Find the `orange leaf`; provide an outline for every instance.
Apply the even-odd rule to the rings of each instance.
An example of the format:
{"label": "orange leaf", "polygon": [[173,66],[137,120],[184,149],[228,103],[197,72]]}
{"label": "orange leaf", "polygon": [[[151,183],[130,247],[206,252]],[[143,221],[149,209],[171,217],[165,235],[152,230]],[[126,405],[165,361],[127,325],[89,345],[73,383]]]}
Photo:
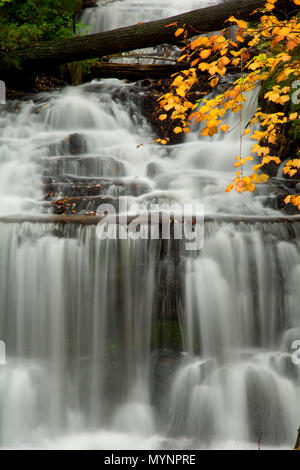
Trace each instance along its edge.
{"label": "orange leaf", "polygon": [[285,204],[286,204],[290,203],[291,199],[291,196],[290,195],[288,196],[284,199]]}
{"label": "orange leaf", "polygon": [[275,8],[274,5],[267,3],[265,4],[265,8],[269,11],[273,10]]}
{"label": "orange leaf", "polygon": [[247,27],[247,22],[243,21],[244,20],[240,20],[236,22],[238,23],[237,24],[240,29],[246,29]]}
{"label": "orange leaf", "polygon": [[232,183],[229,185],[228,185],[225,191],[228,192],[232,191],[234,187],[234,184]]}
{"label": "orange leaf", "polygon": [[172,23],[164,26],[167,27],[165,28],[170,27],[178,24],[177,23],[177,22]]}
{"label": "orange leaf", "polygon": [[173,132],[177,134],[181,133],[182,132],[182,128],[181,127],[178,127],[174,128]]}
{"label": "orange leaf", "polygon": [[224,66],[228,65],[230,63],[230,59],[227,57],[222,57],[220,60],[223,65]]}
{"label": "orange leaf", "polygon": [[178,37],[180,35],[184,32],[184,29],[182,28],[178,28],[175,33],[175,36]]}
{"label": "orange leaf", "polygon": [[203,73],[204,71],[209,69],[209,65],[210,64],[206,63],[202,62],[204,63],[200,63],[198,67]]}
{"label": "orange leaf", "polygon": [[217,78],[213,78],[210,82],[210,86],[213,88],[218,84],[219,80],[219,78],[215,77]]}
{"label": "orange leaf", "polygon": [[229,129],[229,125],[225,124],[222,124],[220,127],[220,131],[221,129],[224,133],[225,132]]}
{"label": "orange leaf", "polygon": [[212,51],[210,49],[206,49],[206,50],[201,51],[200,55],[202,59],[204,59],[208,58],[211,54]]}
{"label": "orange leaf", "polygon": [[191,62],[191,67],[192,67],[198,63],[200,59],[198,58],[196,59],[195,60]]}

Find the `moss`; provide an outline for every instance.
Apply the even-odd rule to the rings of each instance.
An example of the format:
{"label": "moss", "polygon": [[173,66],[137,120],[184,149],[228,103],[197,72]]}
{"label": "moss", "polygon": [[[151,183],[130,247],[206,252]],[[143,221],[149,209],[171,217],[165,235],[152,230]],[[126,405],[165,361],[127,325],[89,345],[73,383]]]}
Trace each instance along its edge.
{"label": "moss", "polygon": [[89,80],[89,75],[90,77],[92,66],[99,60],[95,59],[90,59],[92,60],[87,60],[83,61],[68,63],[61,66],[61,78],[74,86],[77,86]]}
{"label": "moss", "polygon": [[183,347],[182,341],[182,337],[180,325],[178,321],[174,320],[169,321],[157,320],[153,325],[152,329],[151,338],[151,349],[161,349],[165,348],[174,350],[181,351]]}

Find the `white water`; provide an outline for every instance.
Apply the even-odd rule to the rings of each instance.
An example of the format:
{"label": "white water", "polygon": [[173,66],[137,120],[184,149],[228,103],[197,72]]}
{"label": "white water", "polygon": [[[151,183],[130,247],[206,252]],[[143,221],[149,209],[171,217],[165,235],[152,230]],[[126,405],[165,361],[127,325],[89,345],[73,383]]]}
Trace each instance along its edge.
{"label": "white water", "polygon": [[145,22],[170,17],[188,11],[221,3],[219,0],[186,0],[184,3],[180,0],[151,0],[151,2],[148,0],[123,0],[119,1],[113,1],[99,2],[97,8],[86,9],[81,18],[82,25],[90,25],[88,31],[92,33],[111,30],[123,26],[128,26],[133,25],[139,22]]}
{"label": "white water", "polygon": [[[207,223],[204,248],[200,254],[188,254],[172,242],[150,241],[99,241],[94,227],[26,223],[20,224],[0,222],[0,339],[6,342],[8,363],[0,368],[0,444],[2,448],[101,448],[124,449],[215,448],[256,449],[259,434],[263,432],[262,447],[292,448],[299,423],[300,375],[291,358],[293,341],[300,338],[299,297],[300,245],[298,223],[291,229],[285,224],[239,224]],[[207,214],[272,215],[277,212],[263,205],[263,191],[253,195],[224,194],[224,188],[232,180],[234,156],[239,153],[239,142],[234,132],[220,140],[207,141],[199,138],[197,128],[182,144],[165,149],[152,144],[152,131],[140,113],[137,89],[132,93],[131,86],[117,80],[107,80],[102,82],[35,97],[35,102],[10,102],[0,109],[0,216],[19,215],[32,217],[51,212],[51,204],[43,200],[42,174],[56,177],[62,196],[65,189],[59,178],[71,175],[92,180],[101,179],[101,195],[111,198],[126,194],[134,201],[201,202]],[[105,5],[95,16],[99,24],[105,14],[105,29],[142,20],[135,5],[128,0]],[[173,321],[180,317],[183,352],[163,350],[153,332],[160,322]],[[144,1],[140,11],[148,20],[182,11],[182,6],[174,2],[151,2]],[[79,154],[68,154],[61,142],[75,132],[83,137]],[[245,123],[256,103],[250,101],[244,116]],[[195,1],[184,5],[187,10],[208,2]],[[246,140],[242,151],[247,155],[249,144]]]}

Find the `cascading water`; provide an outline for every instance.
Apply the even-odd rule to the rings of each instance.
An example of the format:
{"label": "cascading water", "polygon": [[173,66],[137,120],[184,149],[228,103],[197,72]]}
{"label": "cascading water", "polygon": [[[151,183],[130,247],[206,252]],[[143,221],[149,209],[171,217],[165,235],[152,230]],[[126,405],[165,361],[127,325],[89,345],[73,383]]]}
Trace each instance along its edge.
{"label": "cascading water", "polygon": [[88,32],[98,32],[111,30],[119,27],[132,25],[138,22],[144,22],[173,16],[183,12],[188,11],[206,6],[214,5],[221,2],[218,0],[187,0],[184,4],[179,0],[153,0],[150,2],[147,0],[125,0],[111,1],[110,0],[103,2],[99,2],[97,8],[86,9],[81,17],[81,21],[83,25],[89,25]]}
{"label": "cascading water", "polygon": [[[233,133],[220,140],[200,140],[197,128],[183,143],[165,149],[152,144],[152,132],[141,113],[140,105],[143,89],[117,80],[104,81],[37,96],[27,101],[13,101],[0,108],[0,339],[6,342],[8,364],[0,366],[0,444],[2,448],[139,448],[143,449],[196,448],[257,448],[257,438],[262,433],[264,446],[292,448],[299,423],[300,371],[292,361],[292,343],[300,338],[299,296],[298,281],[300,269],[300,225],[268,222],[266,218],[279,213],[263,205],[267,195],[262,191],[255,195],[224,194],[224,189],[232,178],[232,162],[240,147]],[[216,221],[205,223],[205,242],[202,252],[185,252],[183,244],[175,240],[99,240],[97,226],[42,222],[49,214],[95,213],[99,204],[107,202],[117,205],[123,196],[140,203],[199,202]],[[108,4],[94,12],[86,12],[84,18],[92,14],[96,29],[106,29],[178,13],[183,8],[169,1],[153,3],[127,1]],[[220,219],[222,215],[263,216],[265,222],[245,223],[234,220],[230,223]],[[197,8],[205,2],[192,1],[184,9]],[[17,218],[28,221],[16,223]]]}

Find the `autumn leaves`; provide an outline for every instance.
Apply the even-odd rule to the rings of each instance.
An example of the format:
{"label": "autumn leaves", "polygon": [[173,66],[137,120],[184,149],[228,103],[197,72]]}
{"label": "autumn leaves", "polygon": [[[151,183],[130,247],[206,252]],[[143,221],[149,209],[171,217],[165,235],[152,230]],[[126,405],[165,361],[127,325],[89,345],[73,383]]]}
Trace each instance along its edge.
{"label": "autumn leaves", "polygon": [[[201,135],[210,137],[220,131],[226,133],[230,127],[222,122],[226,112],[242,113],[246,97],[245,93],[252,90],[257,86],[268,83],[268,87],[264,94],[264,100],[271,102],[270,111],[264,112],[259,108],[240,137],[250,133],[250,138],[256,141],[251,150],[258,161],[250,175],[243,175],[243,167],[247,161],[253,160],[254,156],[236,157],[235,166],[237,170],[235,180],[226,188],[228,192],[234,189],[239,192],[254,191],[255,185],[267,181],[268,175],[258,173],[270,162],[281,163],[279,156],[270,154],[276,146],[277,140],[288,121],[299,122],[300,114],[291,104],[291,81],[296,79],[299,72],[299,54],[295,53],[300,44],[300,25],[296,16],[286,20],[279,20],[274,13],[277,0],[267,0],[259,22],[249,28],[247,23],[232,16],[227,21],[236,27],[234,40],[229,38],[228,29],[208,37],[200,36],[182,48],[182,54],[178,60],[188,62],[189,68],[175,75],[169,91],[159,98],[160,114],[158,119],[163,120],[169,118],[179,124],[172,130],[177,134],[183,132],[188,133],[192,122],[201,122]],[[225,76],[230,70],[239,68],[240,76],[227,90],[211,99],[206,99],[204,92],[202,99],[195,103],[189,102],[188,95],[192,88],[198,81],[199,74],[208,74],[210,87],[215,88],[219,83],[220,78]],[[294,158],[286,166],[285,172],[289,175],[294,174],[296,164],[300,170],[300,159]],[[185,37],[185,25],[176,30],[175,36]],[[156,141],[166,145],[169,139],[167,133],[165,137]],[[300,0],[291,0],[296,5],[300,5]],[[256,130],[259,123],[260,130]],[[289,202],[293,202],[292,196]]]}

